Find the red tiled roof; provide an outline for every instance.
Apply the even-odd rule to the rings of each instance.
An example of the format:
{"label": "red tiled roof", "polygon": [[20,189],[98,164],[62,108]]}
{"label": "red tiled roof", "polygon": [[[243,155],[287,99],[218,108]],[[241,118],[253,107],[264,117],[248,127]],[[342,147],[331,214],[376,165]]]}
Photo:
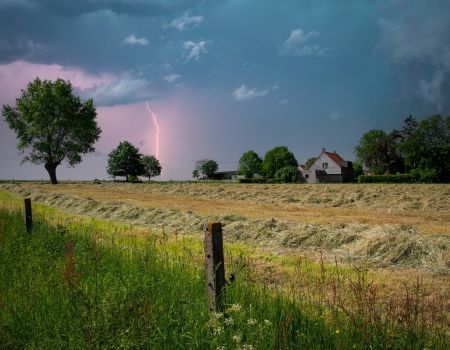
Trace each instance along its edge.
{"label": "red tiled roof", "polygon": [[325,152],[334,162],[341,166],[342,166],[345,161],[342,157],[340,157],[337,153]]}

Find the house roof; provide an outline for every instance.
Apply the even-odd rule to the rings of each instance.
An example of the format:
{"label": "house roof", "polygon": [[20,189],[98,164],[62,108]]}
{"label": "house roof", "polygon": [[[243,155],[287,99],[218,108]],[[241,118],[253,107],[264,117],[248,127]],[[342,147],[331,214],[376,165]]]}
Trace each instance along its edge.
{"label": "house roof", "polygon": [[329,152],[325,151],[326,154],[336,163],[342,167],[345,162],[345,160],[340,156],[336,153]]}

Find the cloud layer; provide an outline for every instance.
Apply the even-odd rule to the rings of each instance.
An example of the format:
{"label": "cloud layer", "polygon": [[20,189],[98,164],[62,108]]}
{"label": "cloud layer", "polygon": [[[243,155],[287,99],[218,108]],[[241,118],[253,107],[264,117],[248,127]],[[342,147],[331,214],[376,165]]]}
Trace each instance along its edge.
{"label": "cloud layer", "polygon": [[255,88],[250,88],[243,84],[235,89],[231,94],[234,99],[238,101],[240,101],[252,99],[258,97],[266,96],[269,92],[270,91],[266,89],[264,90],[259,90]]}
{"label": "cloud layer", "polygon": [[196,16],[192,16],[187,13],[186,13],[181,16],[171,21],[169,26],[175,28],[179,31],[182,32],[192,27],[195,27],[199,25],[204,21],[204,17],[200,15]]}
{"label": "cloud layer", "polygon": [[[450,68],[450,28],[449,23],[450,3],[438,0],[434,6],[429,3],[414,0],[410,2],[400,1],[396,4],[404,10],[402,16],[387,16],[378,20],[380,35],[379,41],[376,47],[396,66],[398,76],[407,94],[418,96],[427,104],[441,111],[444,103],[448,103]],[[398,8],[392,7],[388,9],[392,11]]]}
{"label": "cloud layer", "polygon": [[300,57],[305,56],[323,56],[330,48],[324,48],[317,44],[310,42],[321,35],[316,31],[305,32],[303,29],[296,29],[292,30],[287,40],[283,44],[279,50],[279,54],[282,56],[296,56]]}
{"label": "cloud layer", "polygon": [[197,42],[189,41],[185,41],[182,47],[188,51],[186,58],[188,60],[192,60],[197,61],[199,60],[201,55],[203,55],[207,54],[206,45],[210,42],[206,41],[201,41]]}
{"label": "cloud layer", "polygon": [[137,37],[133,34],[131,34],[124,39],[122,43],[126,45],[137,45],[148,46],[149,44],[149,43],[148,39],[144,37],[140,38]]}

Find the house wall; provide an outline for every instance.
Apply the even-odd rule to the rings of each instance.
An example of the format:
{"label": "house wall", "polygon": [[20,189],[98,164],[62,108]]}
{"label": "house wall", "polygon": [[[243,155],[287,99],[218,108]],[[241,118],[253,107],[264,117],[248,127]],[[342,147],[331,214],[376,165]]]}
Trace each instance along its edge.
{"label": "house wall", "polygon": [[[308,183],[317,183],[318,181],[316,175],[316,170],[325,170],[328,175],[329,174],[333,174],[340,175],[341,173],[341,167],[332,160],[327,154],[323,152],[320,155],[312,165],[311,165],[306,174],[308,174],[308,178],[306,179]],[[328,167],[325,169],[323,167],[324,162],[328,164]]]}
{"label": "house wall", "polygon": [[340,183],[344,182],[343,175],[339,174],[327,174],[325,175],[320,176],[317,182],[320,183]]}

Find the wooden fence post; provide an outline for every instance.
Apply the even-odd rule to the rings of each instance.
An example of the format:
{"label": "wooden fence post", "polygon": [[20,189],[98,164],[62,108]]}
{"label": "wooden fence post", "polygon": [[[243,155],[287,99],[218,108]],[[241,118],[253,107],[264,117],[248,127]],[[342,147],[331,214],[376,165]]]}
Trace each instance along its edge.
{"label": "wooden fence post", "polygon": [[24,201],[24,217],[27,233],[31,233],[32,229],[32,212],[31,199],[29,198],[25,198]]}
{"label": "wooden fence post", "polygon": [[221,223],[208,223],[205,229],[205,259],[206,281],[206,291],[209,310],[212,311],[218,312],[222,311],[222,295],[223,289],[226,283],[225,278],[222,227]]}

